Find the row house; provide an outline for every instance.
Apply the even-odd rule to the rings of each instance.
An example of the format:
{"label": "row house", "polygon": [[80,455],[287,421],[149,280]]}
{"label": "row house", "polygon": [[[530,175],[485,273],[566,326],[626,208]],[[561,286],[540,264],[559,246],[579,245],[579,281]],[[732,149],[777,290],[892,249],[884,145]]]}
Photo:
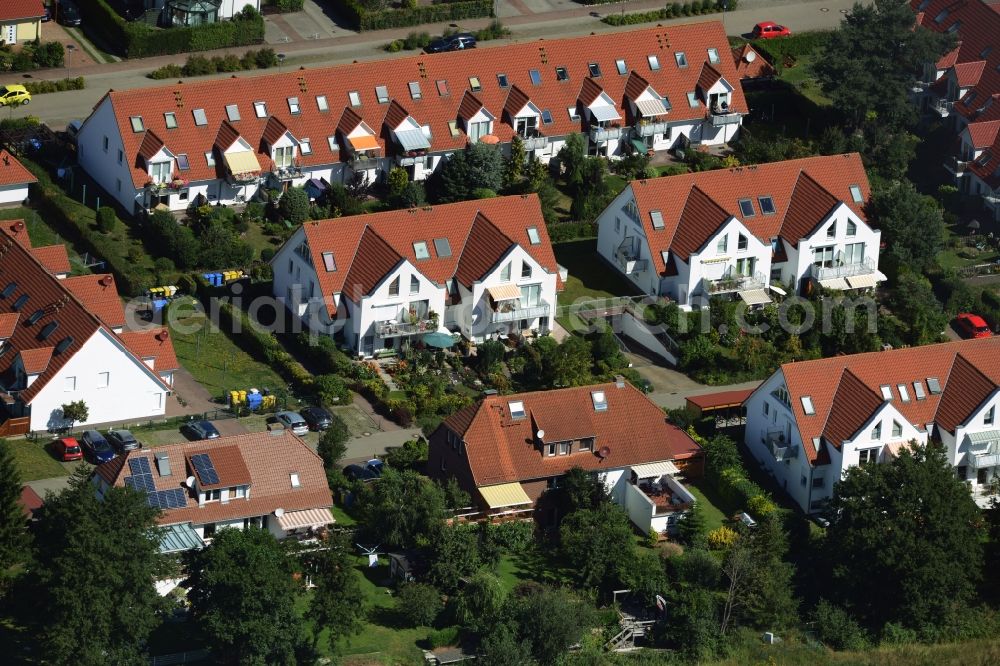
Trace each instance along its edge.
{"label": "row house", "polygon": [[721,145],[735,138],[747,108],[735,64],[741,55],[730,50],[722,24],[712,22],[554,40],[541,40],[466,51],[420,55],[258,76],[172,84],[127,91],[108,91],[82,125],[77,139],[79,164],[127,210],[145,210],[160,205],[182,211],[193,202],[238,204],[249,200],[264,188],[285,189],[290,185],[344,183],[358,179],[377,180],[394,167],[405,168],[413,181],[425,179],[451,154],[479,141],[508,152],[513,136],[520,136],[527,154],[545,162],[557,153],[568,135],[583,132],[590,154],[614,157],[633,151],[656,152],[690,144]]}
{"label": "row house", "polygon": [[435,332],[454,332],[476,341],[507,334],[530,331],[545,336],[552,328],[557,296],[568,275],[556,262],[536,194],[471,201],[308,222],[295,232],[272,258],[274,296],[314,332],[333,335],[356,355],[368,358],[382,351],[391,350]]}
{"label": "row house", "polygon": [[954,178],[961,193],[981,198],[985,209],[994,220],[1000,221],[1000,140],[997,129],[1000,123],[1000,7],[994,3],[977,0],[956,3],[952,0],[911,0],[911,8],[916,12],[918,24],[932,31],[954,35],[957,45],[935,63],[927,63],[914,91],[922,110],[948,119],[957,136],[951,154],[946,157],[944,167]]}
{"label": "row house", "polygon": [[160,509],[156,522],[162,529],[161,553],[175,553],[201,548],[222,528],[243,529],[254,527],[267,530],[278,539],[311,540],[335,522],[330,510],[333,504],[322,461],[308,445],[289,431],[280,430],[224,437],[208,441],[186,442],[127,452],[97,467],[93,482],[101,498],[113,487],[126,487],[145,493],[148,505]]}
{"label": "row house", "polygon": [[598,254],[646,294],[672,299],[685,309],[705,305],[711,296],[729,294],[757,306],[771,301],[768,290],[784,295],[787,289],[804,292],[817,287],[841,291],[870,289],[886,277],[878,271],[880,232],[867,224],[864,209],[870,190],[860,155],[852,153],[632,181],[598,217]]}
{"label": "row house", "polygon": [[744,403],[746,412],[745,442],[751,454],[805,512],[821,511],[848,469],[857,465],[883,463],[897,457],[901,448],[912,442],[941,444],[959,479],[967,482],[977,502],[983,507],[995,493],[1000,468],[1000,428],[996,419],[1000,406],[1000,338],[986,338],[784,364],[757,388]]}
{"label": "row house", "polygon": [[696,500],[679,477],[696,478],[703,474],[704,455],[700,446],[684,431],[667,421],[662,409],[640,391],[620,378],[611,383],[501,396],[493,393],[446,419],[430,437],[427,470],[430,477],[444,481],[454,478],[473,500],[469,515],[494,520],[535,517],[542,524],[554,524],[558,518],[556,506],[545,493],[559,486],[562,476],[575,467],[601,478],[612,500],[624,508],[635,526],[645,533],[670,531]]}
{"label": "row house", "polygon": [[168,332],[164,329],[124,331],[125,313],[112,274],[69,276],[71,265],[64,245],[33,248],[22,220],[6,221],[0,228],[0,433],[7,435],[49,430],[66,425],[61,405],[82,399],[89,407],[89,419],[79,425],[140,420],[163,415],[178,364]]}

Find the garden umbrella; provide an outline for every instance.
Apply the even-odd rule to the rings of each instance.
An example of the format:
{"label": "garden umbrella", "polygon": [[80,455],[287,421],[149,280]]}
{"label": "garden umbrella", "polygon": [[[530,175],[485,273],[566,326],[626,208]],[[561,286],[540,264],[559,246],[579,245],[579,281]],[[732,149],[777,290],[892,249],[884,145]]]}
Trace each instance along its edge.
{"label": "garden umbrella", "polygon": [[456,342],[455,337],[451,334],[443,332],[432,332],[423,336],[422,340],[426,345],[442,349],[447,349],[453,346]]}

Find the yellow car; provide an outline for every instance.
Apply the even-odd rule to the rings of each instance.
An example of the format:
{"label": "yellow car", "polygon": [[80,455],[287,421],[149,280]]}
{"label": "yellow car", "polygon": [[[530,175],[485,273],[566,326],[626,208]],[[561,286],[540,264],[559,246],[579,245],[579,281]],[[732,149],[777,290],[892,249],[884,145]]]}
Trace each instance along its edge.
{"label": "yellow car", "polygon": [[15,84],[3,86],[0,90],[0,106],[10,106],[25,105],[29,103],[31,99],[31,95],[23,85]]}

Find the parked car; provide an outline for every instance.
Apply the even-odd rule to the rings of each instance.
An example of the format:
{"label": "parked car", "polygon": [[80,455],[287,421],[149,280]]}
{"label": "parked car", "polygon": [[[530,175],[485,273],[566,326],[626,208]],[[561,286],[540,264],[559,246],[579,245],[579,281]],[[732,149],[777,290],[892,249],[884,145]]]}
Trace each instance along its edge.
{"label": "parked car", "polygon": [[355,464],[351,464],[344,468],[343,473],[348,480],[355,481],[359,481],[367,483],[378,479],[380,475],[366,466]]}
{"label": "parked car", "polygon": [[129,430],[122,429],[118,430],[112,429],[107,432],[107,439],[119,453],[123,453],[141,448],[141,445]]}
{"label": "parked car", "polygon": [[300,410],[300,414],[307,424],[310,430],[319,431],[323,431],[329,428],[332,423],[332,415],[326,410],[320,407],[314,406],[310,406]]}
{"label": "parked car", "polygon": [[755,39],[767,39],[781,37],[786,37],[791,35],[791,31],[788,27],[777,24],[772,21],[765,21],[755,25],[752,31],[752,37]]}
{"label": "parked car", "polygon": [[365,462],[365,467],[370,470],[376,474],[380,477],[382,475],[384,468],[384,462],[379,459],[372,459]]}
{"label": "parked car", "polygon": [[17,84],[9,84],[0,89],[0,106],[16,106],[28,104],[31,100],[31,95],[23,85]]}
{"label": "parked car", "polygon": [[203,440],[215,439],[221,436],[216,427],[208,421],[196,421],[183,424],[180,429],[181,433],[189,439],[194,441]]}
{"label": "parked car", "polygon": [[475,36],[470,33],[458,33],[453,35],[443,37],[433,40],[424,50],[428,53],[435,53],[468,49],[476,47],[477,41]]}
{"label": "parked car", "polygon": [[961,313],[956,316],[954,324],[955,330],[963,337],[968,339],[975,338],[986,338],[991,337],[992,333],[984,319],[978,315],[970,313]]}
{"label": "parked car", "polygon": [[89,456],[91,460],[97,464],[101,464],[110,461],[116,457],[115,451],[104,436],[96,430],[86,430],[83,434],[81,441],[82,446]]}
{"label": "parked car", "polygon": [[83,453],[79,443],[75,438],[69,437],[65,437],[54,441],[52,445],[53,450],[57,458],[61,461],[66,462],[80,460],[83,458]]}
{"label": "parked car", "polygon": [[304,435],[308,433],[309,427],[304,417],[296,412],[288,411],[281,411],[275,415],[278,423],[282,424],[286,430],[290,430],[296,435]]}
{"label": "parked car", "polygon": [[82,21],[78,7],[73,3],[68,0],[60,0],[57,5],[57,21],[63,25],[71,27],[76,27],[81,25]]}
{"label": "parked car", "polygon": [[46,22],[50,21],[52,17],[52,11],[50,6],[46,5],[43,8],[44,12],[41,21]]}

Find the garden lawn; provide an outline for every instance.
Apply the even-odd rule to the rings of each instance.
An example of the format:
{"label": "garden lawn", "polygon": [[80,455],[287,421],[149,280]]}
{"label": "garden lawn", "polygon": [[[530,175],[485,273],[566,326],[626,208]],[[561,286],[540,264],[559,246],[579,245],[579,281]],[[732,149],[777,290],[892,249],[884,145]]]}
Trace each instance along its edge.
{"label": "garden lawn", "polygon": [[701,507],[707,530],[710,531],[722,526],[729,516],[736,512],[735,508],[726,505],[718,496],[715,490],[703,479],[685,482],[685,486],[696,498]]}
{"label": "garden lawn", "polygon": [[180,320],[171,330],[174,347],[179,361],[214,397],[222,397],[227,390],[257,388],[284,389],[286,384],[270,367],[257,361],[235,344],[232,339],[221,331],[210,327],[206,316],[201,313]]}
{"label": "garden lawn", "polygon": [[794,67],[783,67],[779,78],[794,86],[797,91],[819,107],[831,106],[832,101],[823,94],[818,82],[812,75],[810,66],[813,60],[813,56],[799,56]]}
{"label": "garden lawn", "polygon": [[55,459],[47,449],[50,439],[44,439],[39,442],[24,440],[13,440],[9,442],[14,455],[15,462],[20,473],[22,482],[69,475],[68,469]]}

